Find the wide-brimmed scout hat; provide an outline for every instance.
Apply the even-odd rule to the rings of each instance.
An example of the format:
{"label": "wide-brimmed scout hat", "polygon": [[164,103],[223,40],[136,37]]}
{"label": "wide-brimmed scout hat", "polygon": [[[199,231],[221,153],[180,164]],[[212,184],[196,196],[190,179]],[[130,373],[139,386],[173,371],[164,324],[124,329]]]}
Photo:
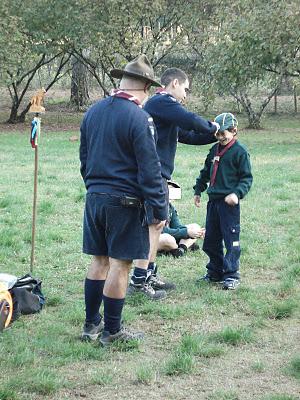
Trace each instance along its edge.
{"label": "wide-brimmed scout hat", "polygon": [[142,54],[127,64],[124,69],[114,69],[110,71],[110,75],[114,78],[121,79],[124,75],[137,78],[151,82],[152,85],[161,87],[161,84],[155,79],[153,67],[145,54]]}
{"label": "wide-brimmed scout hat", "polygon": [[220,127],[219,131],[223,132],[224,131],[234,127],[238,126],[238,122],[235,116],[231,113],[225,113],[227,112],[220,114],[213,120],[216,122],[220,125]]}

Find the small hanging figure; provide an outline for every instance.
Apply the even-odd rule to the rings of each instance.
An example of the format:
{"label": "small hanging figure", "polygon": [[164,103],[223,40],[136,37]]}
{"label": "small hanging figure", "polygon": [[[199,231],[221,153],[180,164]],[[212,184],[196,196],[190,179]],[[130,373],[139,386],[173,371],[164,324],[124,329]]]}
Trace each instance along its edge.
{"label": "small hanging figure", "polygon": [[45,93],[46,93],[46,89],[42,88],[41,89],[37,91],[35,95],[32,97],[30,102],[31,104],[29,111],[30,112],[39,113],[43,113],[45,112],[45,108],[42,105]]}

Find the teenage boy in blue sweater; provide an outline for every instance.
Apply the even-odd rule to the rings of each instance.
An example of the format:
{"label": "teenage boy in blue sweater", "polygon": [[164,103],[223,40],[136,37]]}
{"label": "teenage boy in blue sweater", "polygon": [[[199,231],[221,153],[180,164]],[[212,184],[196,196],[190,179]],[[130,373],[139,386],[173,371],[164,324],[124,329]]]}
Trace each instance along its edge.
{"label": "teenage boy in blue sweater", "polygon": [[[217,116],[214,120],[220,124],[220,129],[216,135],[218,142],[210,150],[205,162],[204,168],[202,169],[194,187],[194,204],[200,208],[201,193],[207,189],[209,200],[207,205],[206,228],[203,250],[208,255],[207,274],[201,280],[213,283],[222,283],[224,290],[234,290],[240,283],[239,265],[240,251],[240,202],[251,188],[253,178],[252,176],[249,155],[245,147],[236,140],[238,122],[232,113],[224,113]],[[225,257],[223,251],[223,241],[226,248]]]}
{"label": "teenage boy in blue sweater", "polygon": [[[87,191],[84,217],[83,236],[83,252],[94,256],[85,281],[85,295],[86,317],[82,335],[83,339],[96,340],[101,333],[100,343],[105,346],[114,341],[127,341],[131,339],[141,339],[144,334],[127,331],[120,323],[128,281],[128,274],[134,258],[147,259],[149,252],[149,231],[145,221],[143,204],[145,200],[153,207],[157,230],[163,227],[167,216],[167,209],[159,159],[156,150],[156,133],[152,118],[142,108],[142,103],[148,96],[150,85],[161,86],[154,78],[153,69],[146,56],[142,55],[126,65],[124,70],[115,69],[111,73],[112,77],[121,78],[120,89],[115,91],[112,95],[98,102],[89,109],[85,115],[81,127],[80,155],[81,172]],[[104,326],[99,311],[102,300],[104,305]]]}
{"label": "teenage boy in blue sweater", "polygon": [[[214,135],[218,129],[218,123],[208,121],[194,113],[188,111],[182,104],[186,99],[187,94],[189,91],[189,80],[185,72],[177,68],[169,68],[161,75],[161,83],[165,88],[160,90],[146,102],[144,108],[152,117],[157,130],[158,139],[157,142],[157,151],[161,164],[162,176],[165,181],[170,180],[174,169],[174,163],[176,150],[178,141],[186,144],[203,145],[215,142],[216,140]],[[153,290],[168,289],[172,289],[176,286],[171,283],[167,283],[158,278],[155,261],[160,234],[161,230],[155,229],[153,212],[151,205],[147,204],[147,217],[149,226],[150,242],[150,253],[148,262],[144,260],[135,260],[135,268],[130,283],[128,293],[131,294],[137,291],[141,291],[149,297],[157,299],[157,297],[145,290],[144,282],[147,280],[151,283],[147,287]],[[167,203],[169,203],[167,195],[166,197]]]}

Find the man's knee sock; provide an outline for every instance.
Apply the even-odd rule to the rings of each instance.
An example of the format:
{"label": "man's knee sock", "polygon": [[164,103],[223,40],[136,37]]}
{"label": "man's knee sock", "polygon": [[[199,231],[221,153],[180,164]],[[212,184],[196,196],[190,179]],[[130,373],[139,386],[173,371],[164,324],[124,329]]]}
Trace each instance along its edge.
{"label": "man's knee sock", "polygon": [[146,269],[135,267],[133,273],[131,277],[131,283],[135,285],[142,285],[146,282],[148,274]]}
{"label": "man's knee sock", "polygon": [[105,330],[110,332],[110,334],[114,334],[118,332],[120,330],[121,326],[121,317],[125,299],[116,299],[110,298],[104,295],[103,294],[104,312],[104,328]]}
{"label": "man's knee sock", "polygon": [[105,280],[93,280],[86,278],[85,281],[84,292],[85,290],[86,322],[88,323],[92,323],[97,325],[100,322],[101,318],[99,311],[102,300],[103,295],[103,291]]}

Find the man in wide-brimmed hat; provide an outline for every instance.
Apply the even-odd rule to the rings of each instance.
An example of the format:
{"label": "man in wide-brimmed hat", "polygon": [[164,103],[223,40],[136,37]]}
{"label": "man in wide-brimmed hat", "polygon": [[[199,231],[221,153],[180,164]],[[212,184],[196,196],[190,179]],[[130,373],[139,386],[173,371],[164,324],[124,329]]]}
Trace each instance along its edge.
{"label": "man in wide-brimmed hat", "polygon": [[[115,90],[112,95],[98,102],[87,111],[82,122],[80,149],[81,173],[87,190],[83,229],[83,252],[94,256],[85,281],[85,294],[86,316],[82,337],[86,340],[96,340],[101,333],[100,343],[105,346],[115,341],[126,341],[132,339],[141,339],[144,334],[131,332],[121,326],[121,317],[128,281],[128,275],[133,259],[147,259],[149,254],[149,236],[148,227],[145,221],[143,204],[145,200],[152,206],[158,230],[163,226],[167,215],[167,207],[159,160],[156,151],[156,132],[152,119],[140,106],[148,96],[150,85],[161,86],[155,79],[152,66],[145,55],[141,55],[121,69],[115,69],[110,72],[112,77],[120,78],[120,89]],[[104,305],[104,325],[99,311],[102,300]]]}

